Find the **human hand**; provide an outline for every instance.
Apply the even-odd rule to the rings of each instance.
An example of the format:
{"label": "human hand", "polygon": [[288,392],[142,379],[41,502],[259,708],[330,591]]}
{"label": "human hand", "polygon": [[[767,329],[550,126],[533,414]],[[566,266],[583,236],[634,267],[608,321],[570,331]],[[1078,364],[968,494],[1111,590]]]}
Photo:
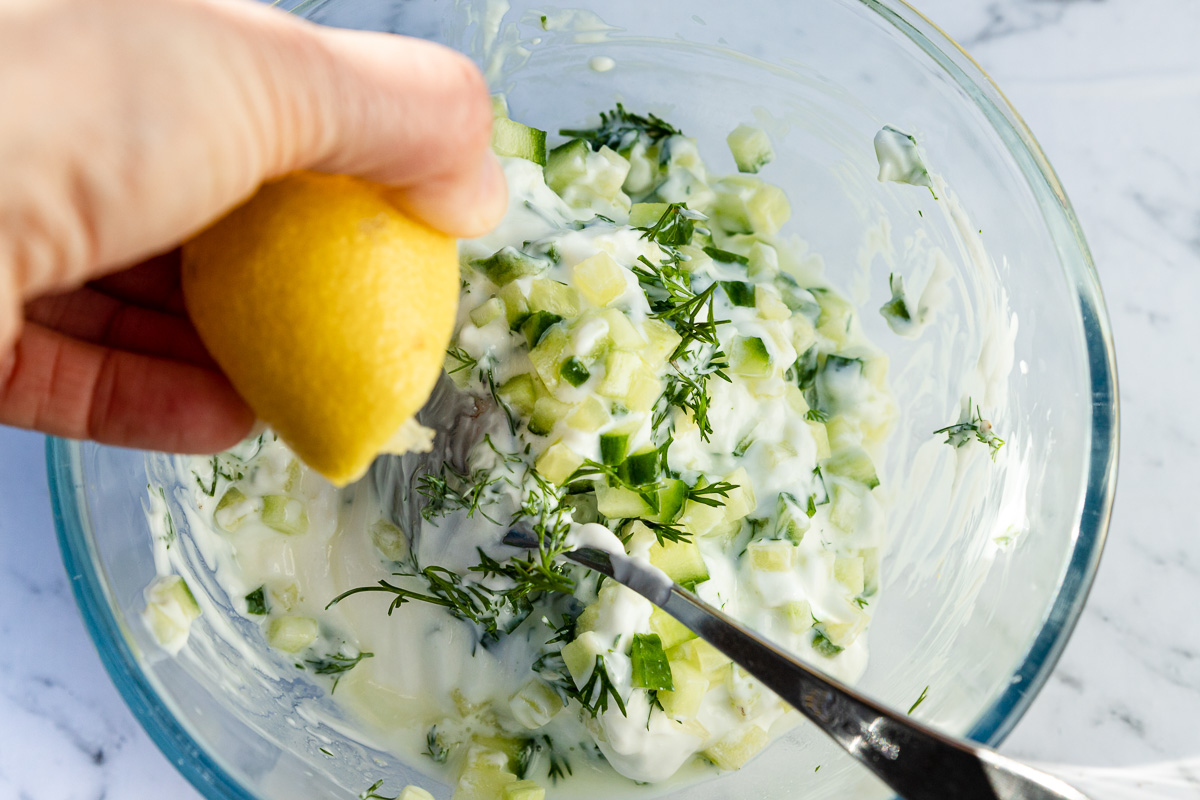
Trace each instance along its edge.
{"label": "human hand", "polygon": [[488,148],[491,112],[483,77],[466,58],[428,42],[389,35],[325,29],[246,0],[0,0],[0,95],[7,104],[0,123],[0,359],[0,423],[120,445],[187,452],[215,451],[245,436],[254,417],[211,361],[186,317],[179,292],[177,245],[251,194],[264,181],[300,168],[351,174],[399,186],[398,200],[409,213],[455,236],[479,235],[497,222],[507,202],[502,171]]}

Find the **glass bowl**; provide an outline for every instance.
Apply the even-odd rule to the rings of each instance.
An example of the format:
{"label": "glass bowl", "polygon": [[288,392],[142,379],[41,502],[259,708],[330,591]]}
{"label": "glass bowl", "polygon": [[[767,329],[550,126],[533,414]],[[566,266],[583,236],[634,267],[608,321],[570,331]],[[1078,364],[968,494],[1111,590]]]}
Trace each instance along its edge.
{"label": "glass bowl", "polygon": [[[1078,616],[1100,559],[1114,489],[1118,414],[1113,346],[1095,269],[1063,189],[1018,115],[973,61],[924,18],[898,0],[822,0],[797,7],[785,0],[731,3],[652,4],[630,0],[584,3],[597,11],[539,9],[521,0],[508,4],[328,0],[294,8],[322,23],[411,33],[473,53],[496,89],[506,91],[512,117],[545,129],[585,123],[619,99],[635,111],[654,111],[697,139],[717,171],[733,171],[723,136],[740,122],[755,122],[771,133],[778,156],[764,177],[786,188],[793,205],[792,230],[823,258],[828,276],[863,308],[862,325],[891,358],[891,382],[899,407],[896,431],[881,472],[892,510],[880,598],[870,634],[872,658],[860,688],[897,708],[908,708],[929,687],[914,715],[952,733],[995,744],[1009,731],[1047,678]],[[61,546],[83,616],[116,685],[153,739],[201,793],[211,798],[351,798],[381,778],[392,794],[409,781],[429,785],[440,798],[451,793],[362,737],[316,685],[268,652],[255,626],[239,618],[210,576],[175,497],[181,481],[166,458],[85,443],[49,440],[49,476]],[[691,787],[630,787],[629,796],[663,792],[672,797],[886,797],[888,793],[807,725],[800,725],[744,769]],[[175,513],[177,542],[204,611],[179,657],[164,655],[140,622],[144,588],[156,574],[146,510],[148,483]],[[884,124],[915,134],[937,179],[933,189],[877,181],[872,138]],[[939,285],[940,309],[917,339],[898,338],[873,311],[888,300],[888,273],[901,273],[911,288]],[[983,445],[954,449],[932,432],[956,421],[971,396],[1007,442],[993,461]]]}

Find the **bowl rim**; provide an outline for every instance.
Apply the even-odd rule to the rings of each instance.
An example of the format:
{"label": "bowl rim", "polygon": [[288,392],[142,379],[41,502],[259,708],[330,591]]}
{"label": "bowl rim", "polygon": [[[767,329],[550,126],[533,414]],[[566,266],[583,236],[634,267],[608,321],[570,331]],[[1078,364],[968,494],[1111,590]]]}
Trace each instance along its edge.
{"label": "bowl rim", "polygon": [[[1091,446],[1077,534],[1056,594],[1038,633],[1009,684],[976,721],[968,737],[995,747],[1011,731],[1051,674],[1079,618],[1097,572],[1109,525],[1116,484],[1119,443],[1119,404],[1115,352],[1110,324],[1095,265],[1074,211],[1054,171],[1028,127],[987,73],[947,34],[904,0],[851,0],[876,13],[914,43],[967,93],[1005,144],[1037,198],[1044,218],[1058,217],[1070,233],[1067,243],[1060,241],[1059,262],[1077,294],[1087,354],[1092,410]],[[84,624],[114,685],[152,741],[202,796],[227,800],[256,800],[255,796],[213,759],[171,714],[143,670],[112,608],[111,597],[102,575],[95,570],[95,552],[87,525],[81,514],[83,485],[78,442],[47,436],[46,455],[51,504],[61,554]],[[297,10],[313,11],[326,0],[305,0]]]}

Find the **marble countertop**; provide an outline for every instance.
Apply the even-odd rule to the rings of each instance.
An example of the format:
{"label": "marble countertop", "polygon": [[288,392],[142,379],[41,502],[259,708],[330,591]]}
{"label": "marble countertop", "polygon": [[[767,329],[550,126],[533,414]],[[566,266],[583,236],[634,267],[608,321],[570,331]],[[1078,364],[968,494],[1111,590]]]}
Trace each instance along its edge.
{"label": "marble countertop", "polygon": [[[1189,503],[1200,468],[1200,435],[1186,422],[1200,391],[1200,182],[1200,46],[1200,5],[1192,0],[926,0],[916,3],[986,68],[1035,132],[1072,198],[1100,272],[1117,341],[1123,418],[1119,490],[1105,559],[1077,630],[1050,681],[1001,749],[1032,760],[1123,768],[1144,775],[1145,765],[1175,762],[1174,775],[1200,768],[1200,638],[1200,540]],[[0,428],[0,721],[0,800],[133,800],[152,796],[199,797],[147,738],[115,692],[82,625],[57,550],[48,503],[41,437]],[[1170,796],[1200,797],[1199,787]],[[1132,796],[1160,796],[1149,789]]]}

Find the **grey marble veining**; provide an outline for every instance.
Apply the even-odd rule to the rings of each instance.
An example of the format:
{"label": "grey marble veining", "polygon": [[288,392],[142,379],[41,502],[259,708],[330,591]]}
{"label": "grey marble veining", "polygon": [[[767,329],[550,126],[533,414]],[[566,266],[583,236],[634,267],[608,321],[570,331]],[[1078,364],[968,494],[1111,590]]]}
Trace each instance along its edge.
{"label": "grey marble veining", "polygon": [[[1200,86],[1200,4],[1192,0],[924,0],[916,5],[965,47],[993,77],[1037,135],[1075,205],[1102,278],[1118,348],[1123,422],[1119,492],[1107,551],[1087,608],[1057,670],[1002,749],[1024,758],[1120,770],[1099,775],[1112,787],[1122,775],[1133,789],[1113,788],[1111,797],[1199,797],[1200,761],[1200,528],[1193,507],[1200,470],[1200,430],[1194,420],[1200,385]],[[82,626],[54,543],[39,437],[0,429],[0,800],[135,800],[148,797],[198,797],[147,739],[109,681]],[[1145,781],[1170,779],[1167,788],[1147,789]]]}

